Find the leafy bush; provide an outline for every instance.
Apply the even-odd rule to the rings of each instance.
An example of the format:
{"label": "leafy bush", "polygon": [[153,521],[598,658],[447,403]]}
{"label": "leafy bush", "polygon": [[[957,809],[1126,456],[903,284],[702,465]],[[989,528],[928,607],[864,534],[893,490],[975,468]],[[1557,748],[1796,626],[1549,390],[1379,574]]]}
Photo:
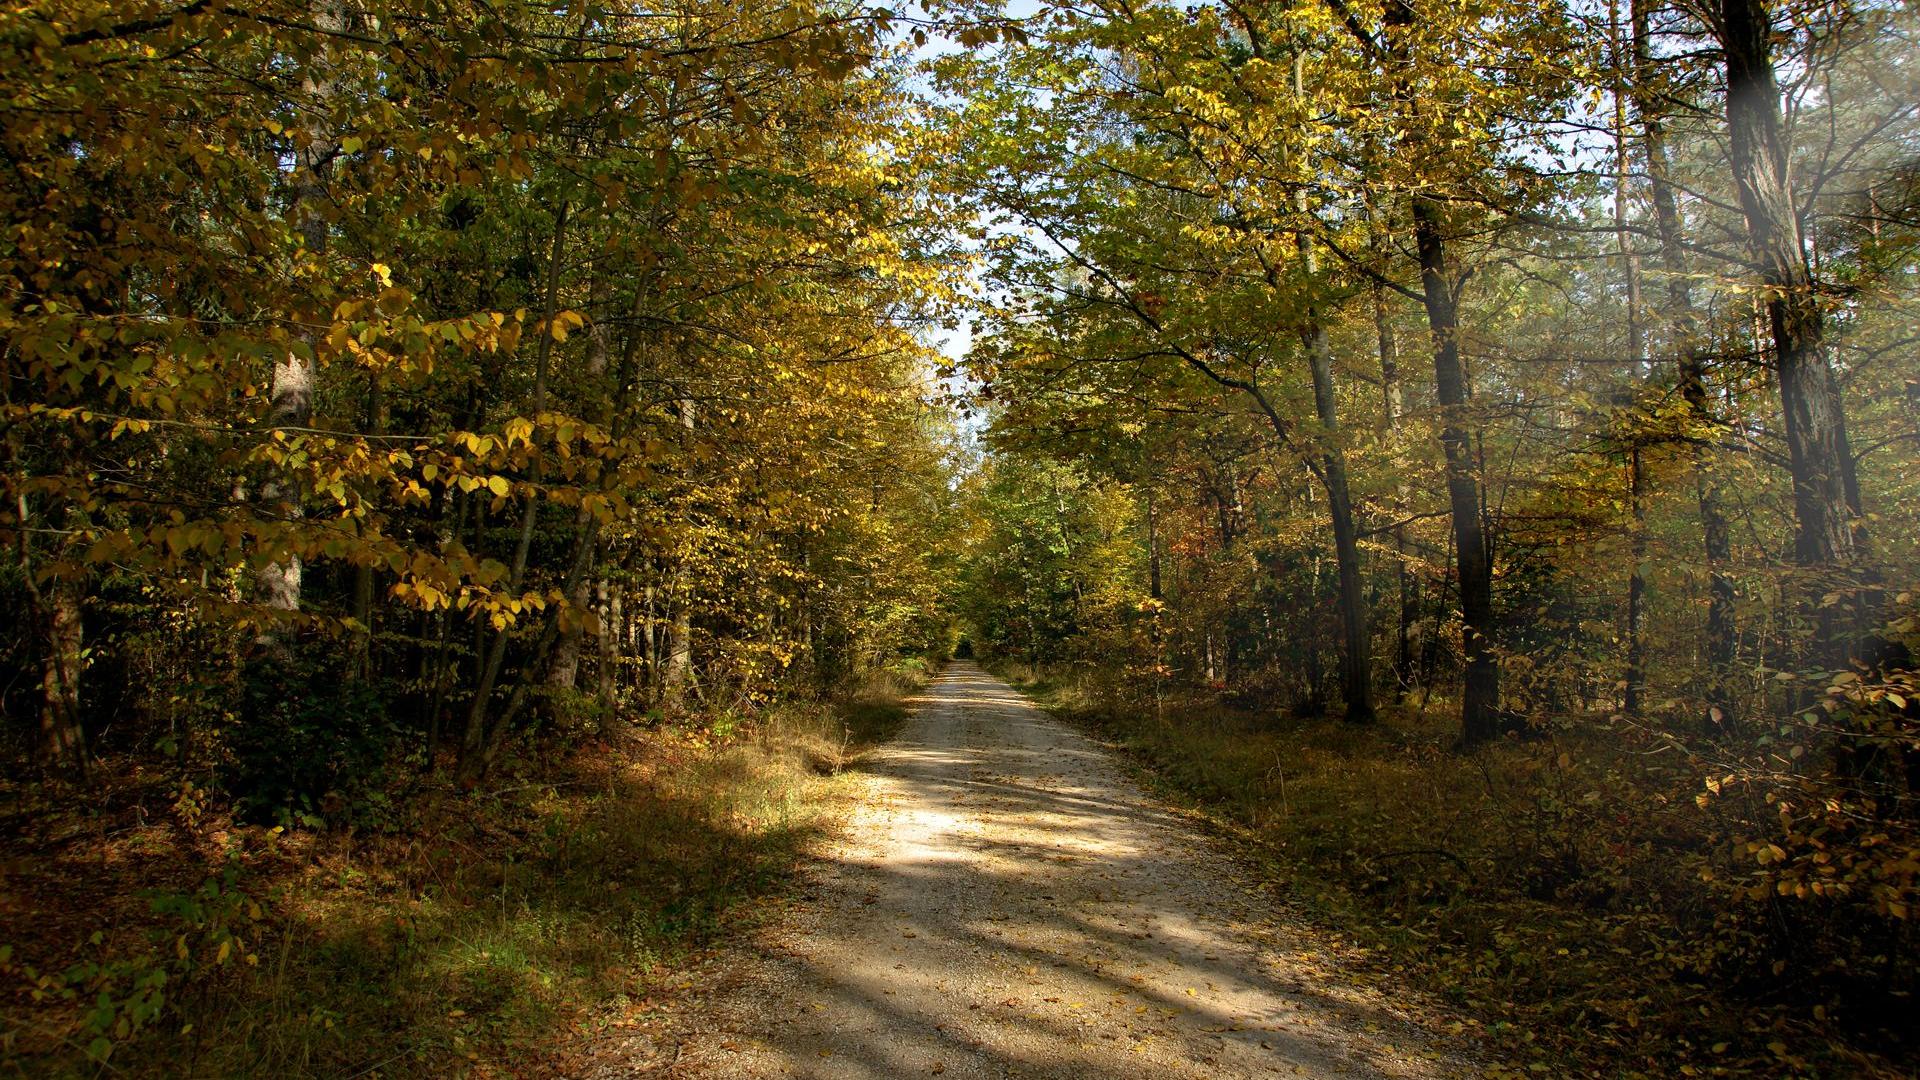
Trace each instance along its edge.
{"label": "leafy bush", "polygon": [[230,762],[224,778],[240,818],[256,822],[320,826],[330,817],[349,815],[355,824],[378,824],[388,805],[380,790],[397,736],[377,684],[350,677],[342,660],[309,650],[269,655],[255,660],[244,671],[244,715],[229,737]]}

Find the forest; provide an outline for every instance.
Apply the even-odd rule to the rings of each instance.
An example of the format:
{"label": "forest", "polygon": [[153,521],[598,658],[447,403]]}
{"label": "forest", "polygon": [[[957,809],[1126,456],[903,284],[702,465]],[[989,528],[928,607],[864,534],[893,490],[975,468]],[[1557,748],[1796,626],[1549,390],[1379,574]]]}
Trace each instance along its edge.
{"label": "forest", "polygon": [[0,15],[0,1022],[0,1065],[14,1076],[588,1076],[607,1037],[719,994],[705,966],[810,892],[799,871],[849,819],[863,774],[954,656],[978,663],[1123,759],[1144,785],[1255,867],[1265,889],[1449,1015],[1483,1077],[1913,1077],[1920,943],[1920,13],[1906,0],[936,0],[900,10],[854,0],[259,0],[31,0]]}

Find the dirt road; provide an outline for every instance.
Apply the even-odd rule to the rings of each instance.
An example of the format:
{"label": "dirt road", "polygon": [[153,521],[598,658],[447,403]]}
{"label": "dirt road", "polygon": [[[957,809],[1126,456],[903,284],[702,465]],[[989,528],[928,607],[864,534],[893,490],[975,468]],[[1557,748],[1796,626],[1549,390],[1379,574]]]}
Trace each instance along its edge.
{"label": "dirt road", "polygon": [[1164,811],[1129,782],[1107,752],[1024,702],[1013,690],[969,663],[955,663],[929,692],[929,701],[873,763],[869,795],[794,924],[767,934],[741,988],[700,1031],[684,1035],[669,1071],[679,1076],[866,1078],[911,1077],[1447,1077],[1471,1074],[1424,1048],[1411,1022],[1378,993],[1357,986],[1310,933],[1292,926],[1186,823]]}

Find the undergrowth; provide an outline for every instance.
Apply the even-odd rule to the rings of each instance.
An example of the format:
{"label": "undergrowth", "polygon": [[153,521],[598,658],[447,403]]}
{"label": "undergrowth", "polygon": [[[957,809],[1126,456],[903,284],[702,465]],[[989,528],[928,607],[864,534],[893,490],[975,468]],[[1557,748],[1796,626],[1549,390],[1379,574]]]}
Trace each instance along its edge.
{"label": "undergrowth", "polygon": [[1457,1032],[1475,1037],[1525,1075],[1658,1079],[1679,1076],[1850,1078],[1911,1076],[1901,1062],[1911,1046],[1911,998],[1899,990],[1912,973],[1859,970],[1856,987],[1804,974],[1821,967],[1808,952],[1826,938],[1765,903],[1731,903],[1708,883],[1731,875],[1724,833],[1696,802],[1697,773],[1602,723],[1460,754],[1441,710],[1389,709],[1376,725],[1261,715],[1204,697],[1168,701],[1160,711],[1115,701],[1098,680],[1012,670],[1001,673],[1055,714],[1089,728],[1128,754],[1147,782],[1228,832],[1294,906],[1371,949],[1381,978],[1412,979],[1461,1018]]}
{"label": "undergrowth", "polygon": [[0,1074],[42,1076],[239,1076],[334,1077],[564,1074],[606,1032],[649,1012],[702,952],[765,915],[813,844],[831,830],[848,783],[841,769],[898,727],[917,676],[882,676],[842,702],[787,704],[724,721],[623,729],[555,758],[524,760],[472,793],[428,786],[396,793],[393,827],[368,831],[252,827],[193,783],[134,770],[97,779],[91,804],[55,805],[44,792],[11,791],[0,962],[4,1010]]}

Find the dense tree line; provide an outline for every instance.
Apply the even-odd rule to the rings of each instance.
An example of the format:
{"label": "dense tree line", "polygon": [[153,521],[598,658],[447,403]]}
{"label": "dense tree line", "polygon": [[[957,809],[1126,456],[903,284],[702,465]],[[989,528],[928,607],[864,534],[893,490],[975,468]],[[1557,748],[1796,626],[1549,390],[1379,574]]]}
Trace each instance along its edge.
{"label": "dense tree line", "polygon": [[1028,23],[1029,42],[943,63],[967,183],[990,210],[987,287],[996,305],[967,365],[984,386],[997,460],[982,487],[968,614],[985,647],[1011,659],[1078,668],[1138,704],[1204,686],[1265,710],[1454,717],[1456,746],[1564,733],[1686,761],[1701,844],[1732,853],[1715,902],[1748,905],[1786,952],[1856,918],[1836,951],[1910,950],[1920,846],[1920,728],[1913,708],[1916,551],[1914,160],[1920,141],[1912,13],[1896,4],[1713,3],[1329,3],[1105,4],[1049,10]]}
{"label": "dense tree line", "polygon": [[168,754],[221,781],[262,816],[311,815],[404,760],[479,777],[523,731],[657,711],[746,707],[775,693],[809,693],[942,641],[937,531],[949,498],[948,421],[932,404],[924,335],[948,302],[952,272],[940,205],[908,182],[935,145],[917,122],[888,13],[845,6],[291,2],[239,6],[204,2],[31,4],[0,19],[0,181],[4,474],[5,702],[14,757],[78,779],[103,756]]}

